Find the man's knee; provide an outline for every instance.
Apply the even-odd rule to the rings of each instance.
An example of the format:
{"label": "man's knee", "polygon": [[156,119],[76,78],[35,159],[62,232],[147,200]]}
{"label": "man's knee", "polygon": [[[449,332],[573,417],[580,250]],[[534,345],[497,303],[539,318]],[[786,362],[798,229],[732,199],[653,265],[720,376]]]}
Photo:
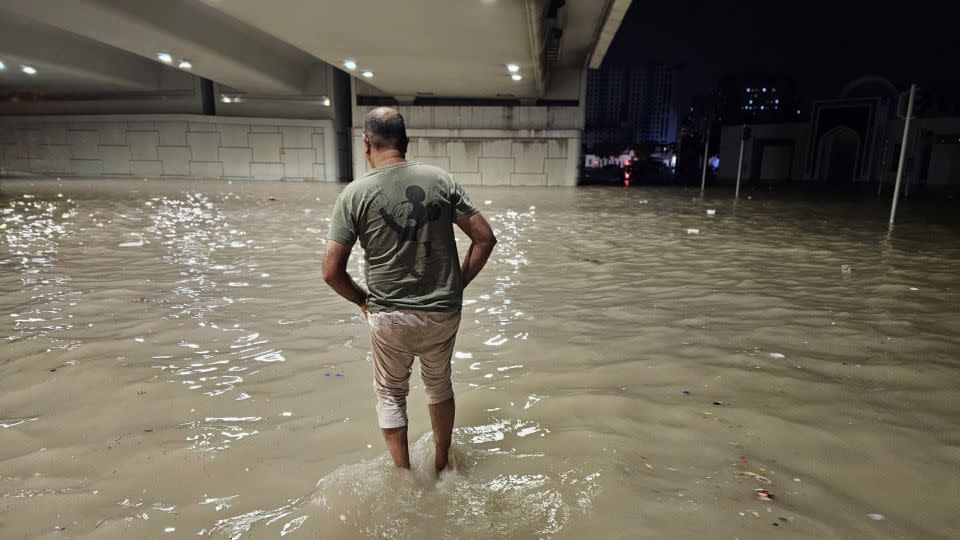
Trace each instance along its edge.
{"label": "man's knee", "polygon": [[378,392],[377,408],[377,412],[379,427],[384,429],[399,428],[407,426],[406,400],[405,397],[380,397]]}
{"label": "man's knee", "polygon": [[431,405],[444,402],[453,398],[454,394],[450,379],[445,379],[445,380],[429,383],[425,383],[425,388],[427,399],[427,403]]}

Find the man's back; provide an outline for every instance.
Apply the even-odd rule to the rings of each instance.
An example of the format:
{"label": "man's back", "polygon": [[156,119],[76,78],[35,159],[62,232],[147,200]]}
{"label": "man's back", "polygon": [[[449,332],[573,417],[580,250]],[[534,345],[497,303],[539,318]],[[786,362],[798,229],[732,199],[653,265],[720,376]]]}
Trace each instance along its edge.
{"label": "man's back", "polygon": [[349,245],[358,239],[365,253],[365,273],[370,295],[368,303],[372,312],[394,309],[437,311],[457,311],[461,308],[463,283],[453,228],[453,223],[477,212],[462,188],[448,173],[439,168],[414,162],[405,162],[377,168],[349,185],[338,198],[332,219],[330,239]]}

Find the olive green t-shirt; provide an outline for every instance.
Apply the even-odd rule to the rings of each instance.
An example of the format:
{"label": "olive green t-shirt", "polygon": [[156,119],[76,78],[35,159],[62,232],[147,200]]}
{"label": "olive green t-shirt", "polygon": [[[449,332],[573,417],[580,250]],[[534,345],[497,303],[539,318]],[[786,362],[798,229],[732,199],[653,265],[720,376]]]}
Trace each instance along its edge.
{"label": "olive green t-shirt", "polygon": [[348,185],[339,196],[334,207],[328,238],[350,247],[359,239],[365,255],[365,277],[369,291],[368,308],[374,312],[394,309],[457,312],[462,308],[463,283],[453,227],[454,222],[478,212],[463,189],[446,171],[436,167],[414,162],[405,162],[374,169]]}

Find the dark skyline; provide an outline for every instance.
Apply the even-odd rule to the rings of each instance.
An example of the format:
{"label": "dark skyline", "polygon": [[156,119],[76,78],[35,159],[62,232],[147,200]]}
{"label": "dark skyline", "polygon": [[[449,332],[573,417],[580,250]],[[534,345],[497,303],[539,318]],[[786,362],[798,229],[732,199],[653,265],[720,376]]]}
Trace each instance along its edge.
{"label": "dark skyline", "polygon": [[960,7],[927,0],[906,3],[825,1],[795,2],[744,0],[733,2],[708,2],[701,0],[677,0],[658,4],[633,1],[611,46],[605,62],[618,63],[647,60],[679,64],[678,96],[681,115],[694,93],[715,89],[718,80],[726,74],[737,72],[769,72],[780,73],[795,78],[801,98],[808,100],[835,97],[848,82],[865,75],[884,76],[899,86],[914,82],[938,90],[960,87],[960,72],[956,58],[960,50]]}

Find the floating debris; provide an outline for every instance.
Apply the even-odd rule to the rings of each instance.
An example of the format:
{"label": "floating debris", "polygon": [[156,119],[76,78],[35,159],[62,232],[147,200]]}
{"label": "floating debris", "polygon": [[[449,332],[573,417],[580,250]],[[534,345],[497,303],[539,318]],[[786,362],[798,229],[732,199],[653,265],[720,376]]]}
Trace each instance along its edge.
{"label": "floating debris", "polygon": [[775,499],[775,497],[773,493],[765,489],[755,489],[755,493],[758,499],[766,501],[771,501]]}
{"label": "floating debris", "polygon": [[689,228],[685,230],[688,235],[698,235],[700,234],[700,230],[695,228]]}
{"label": "floating debris", "polygon": [[886,518],[883,514],[875,513],[870,513],[872,514],[867,514],[867,517],[872,520],[877,521],[882,521],[886,520]]}

